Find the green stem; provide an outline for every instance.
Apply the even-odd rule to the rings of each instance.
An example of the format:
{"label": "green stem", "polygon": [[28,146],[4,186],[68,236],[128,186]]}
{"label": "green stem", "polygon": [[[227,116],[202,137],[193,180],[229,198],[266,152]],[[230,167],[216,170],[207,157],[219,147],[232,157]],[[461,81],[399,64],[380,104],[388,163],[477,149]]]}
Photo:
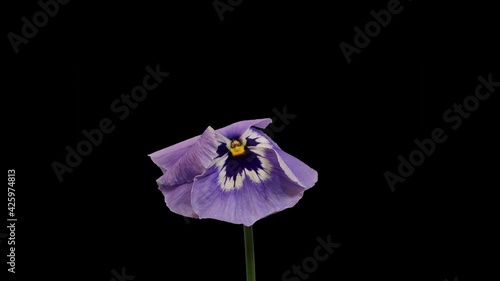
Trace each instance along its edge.
{"label": "green stem", "polygon": [[246,267],[247,281],[256,281],[255,266],[254,246],[253,239],[253,231],[252,226],[249,227],[243,226],[244,230],[244,235],[245,253]]}

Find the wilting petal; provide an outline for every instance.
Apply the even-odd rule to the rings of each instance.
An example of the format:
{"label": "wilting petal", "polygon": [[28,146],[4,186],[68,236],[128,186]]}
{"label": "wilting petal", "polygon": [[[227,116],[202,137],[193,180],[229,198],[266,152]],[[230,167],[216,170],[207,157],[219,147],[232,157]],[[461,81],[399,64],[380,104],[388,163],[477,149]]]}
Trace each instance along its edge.
{"label": "wilting petal", "polygon": [[[307,165],[298,159],[291,155],[285,152],[271,139],[265,133],[261,131],[256,129],[250,128],[245,134],[247,141],[248,145],[253,145],[257,147],[262,147],[271,148],[275,150],[278,154],[278,159],[281,167],[288,176],[294,181],[298,181],[303,187],[307,189],[313,186],[317,181],[318,177],[318,173]],[[249,146],[250,150],[253,146]]]}
{"label": "wilting petal", "polygon": [[157,151],[148,155],[155,164],[164,172],[171,166],[176,163],[177,160],[184,155],[187,150],[201,137],[197,136],[189,139],[176,144]]}
{"label": "wilting petal", "polygon": [[188,217],[197,218],[197,214],[193,210],[191,202],[191,191],[193,184],[193,182],[183,184],[176,186],[166,185],[162,183],[162,177],[157,181],[160,188],[159,188],[163,194],[165,199],[166,204],[172,212],[176,213],[180,215]]}
{"label": "wilting petal", "polygon": [[216,130],[216,132],[226,137],[231,139],[238,138],[251,127],[255,127],[264,129],[268,125],[273,121],[269,118],[265,118],[263,119],[247,120],[234,123],[230,125]]}
{"label": "wilting petal", "polygon": [[311,168],[307,165],[298,159],[282,150],[276,145],[275,145],[274,149],[278,154],[283,161],[283,162],[290,170],[298,180],[304,187],[304,188],[308,189],[315,185],[318,179],[318,175],[317,171]]}
{"label": "wilting petal", "polygon": [[211,218],[228,222],[250,226],[258,220],[269,215],[294,206],[301,198],[305,189],[298,182],[294,182],[284,171],[280,166],[277,153],[273,149],[263,148],[255,148],[243,157],[233,158],[229,155],[222,156],[200,176],[196,176],[191,195],[193,209],[200,218]]}
{"label": "wilting petal", "polygon": [[208,127],[201,136],[197,137],[194,141],[180,145],[178,144],[173,146],[179,146],[176,148],[170,147],[154,153],[150,155],[154,162],[161,167],[164,173],[162,180],[163,184],[172,186],[194,181],[194,177],[203,173],[210,164],[216,155],[217,146],[218,144],[215,131],[210,127]]}

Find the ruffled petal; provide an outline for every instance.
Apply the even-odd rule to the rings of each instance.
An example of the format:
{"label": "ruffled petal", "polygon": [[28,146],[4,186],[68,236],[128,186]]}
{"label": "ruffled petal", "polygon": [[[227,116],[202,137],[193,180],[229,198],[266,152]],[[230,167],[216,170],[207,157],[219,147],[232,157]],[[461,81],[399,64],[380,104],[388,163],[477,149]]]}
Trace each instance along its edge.
{"label": "ruffled petal", "polygon": [[285,164],[288,168],[298,180],[304,188],[308,189],[315,185],[318,179],[318,175],[317,171],[311,168],[306,164],[293,156],[287,153],[282,150],[276,145],[273,147],[283,161],[282,168]]}
{"label": "ruffled petal", "polygon": [[197,136],[173,145],[162,149],[152,153],[148,155],[155,164],[164,172],[171,166],[175,164],[180,157],[185,154],[188,149],[201,137]]}
{"label": "ruffled petal", "polygon": [[191,202],[191,193],[193,182],[183,184],[175,186],[167,185],[163,184],[162,177],[157,180],[160,190],[164,196],[166,204],[171,211],[177,214],[188,217],[197,218],[199,217],[194,211]]}
{"label": "ruffled petal", "polygon": [[305,189],[301,184],[291,179],[280,166],[278,155],[273,149],[263,148],[254,148],[243,157],[233,158],[228,155],[221,157],[200,176],[196,177],[194,183],[191,195],[192,205],[194,210],[200,218],[210,218],[237,224],[252,225],[258,220],[272,214],[294,206],[301,198]]}
{"label": "ruffled petal", "polygon": [[151,157],[156,164],[161,167],[164,173],[162,180],[162,184],[172,186],[194,181],[194,177],[203,173],[213,160],[215,158],[218,144],[215,131],[210,127],[208,127],[201,136],[198,137],[189,145],[184,144],[177,147],[178,149],[171,148],[170,151],[168,148],[151,154]]}
{"label": "ruffled petal", "polygon": [[318,179],[318,175],[317,171],[311,168],[306,164],[295,157],[285,152],[271,139],[265,133],[261,131],[256,129],[250,128],[244,135],[246,139],[248,144],[257,147],[261,147],[270,148],[274,149],[277,153],[279,162],[281,167],[288,176],[294,181],[298,181],[304,188],[308,189],[312,187],[316,183]]}
{"label": "ruffled petal", "polygon": [[267,127],[272,121],[270,118],[263,118],[265,119],[260,119],[248,120],[237,122],[222,128],[216,130],[216,132],[230,139],[234,139],[238,138],[242,135],[251,127],[255,127],[263,129]]}

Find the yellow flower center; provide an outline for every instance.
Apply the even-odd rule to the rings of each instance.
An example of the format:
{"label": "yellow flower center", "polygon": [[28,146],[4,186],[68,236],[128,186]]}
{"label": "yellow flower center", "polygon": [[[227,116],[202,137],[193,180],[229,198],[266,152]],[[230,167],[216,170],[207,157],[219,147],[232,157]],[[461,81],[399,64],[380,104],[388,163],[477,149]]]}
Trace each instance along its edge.
{"label": "yellow flower center", "polygon": [[239,140],[234,140],[230,143],[230,147],[229,149],[232,155],[232,156],[236,156],[244,154],[245,151],[244,146]]}

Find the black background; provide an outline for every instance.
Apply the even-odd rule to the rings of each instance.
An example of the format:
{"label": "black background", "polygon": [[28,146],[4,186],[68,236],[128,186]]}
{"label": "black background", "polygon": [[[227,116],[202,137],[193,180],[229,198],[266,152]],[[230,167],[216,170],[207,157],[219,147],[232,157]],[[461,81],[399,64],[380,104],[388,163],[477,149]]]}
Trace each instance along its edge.
{"label": "black background", "polygon": [[[297,115],[274,139],[283,149],[319,171],[319,181],[295,207],[265,218],[254,224],[258,280],[281,280],[284,272],[313,254],[318,236],[342,244],[307,280],[453,280],[482,280],[498,274],[490,256],[496,252],[497,225],[498,154],[494,152],[498,143],[498,89],[455,131],[442,118],[445,111],[474,93],[480,75],[498,80],[498,25],[493,4],[401,2],[403,10],[348,64],[338,45],[342,42],[353,44],[354,26],[362,28],[371,20],[370,10],[386,9],[388,1],[345,1],[338,3],[295,1],[244,1],[220,20],[211,1],[125,1],[109,4],[74,1],[60,7],[59,13],[15,54],[6,35],[10,32],[21,34],[22,16],[29,18],[40,9],[36,1],[25,1],[4,9],[4,84],[3,88],[5,169],[17,169],[16,193],[16,280],[27,280],[27,276],[52,280],[112,280],[112,269],[136,276],[134,280],[245,280],[243,239],[241,226],[213,220],[186,220],[168,210],[154,180],[162,174],[146,155],[201,133],[208,126],[219,128],[240,120],[273,117],[273,109]],[[436,126],[445,129],[448,139],[403,183],[397,183],[393,193],[382,176],[386,170],[397,172],[398,155],[406,156],[416,148],[412,141],[429,137]],[[95,129],[102,118],[111,118],[116,127],[60,184],[50,164],[54,161],[64,163],[66,145],[73,147],[84,138],[81,131]],[[121,121],[110,109],[111,102],[141,83],[147,66],[156,67],[171,74]],[[3,259],[8,248],[5,239],[0,245]]]}

